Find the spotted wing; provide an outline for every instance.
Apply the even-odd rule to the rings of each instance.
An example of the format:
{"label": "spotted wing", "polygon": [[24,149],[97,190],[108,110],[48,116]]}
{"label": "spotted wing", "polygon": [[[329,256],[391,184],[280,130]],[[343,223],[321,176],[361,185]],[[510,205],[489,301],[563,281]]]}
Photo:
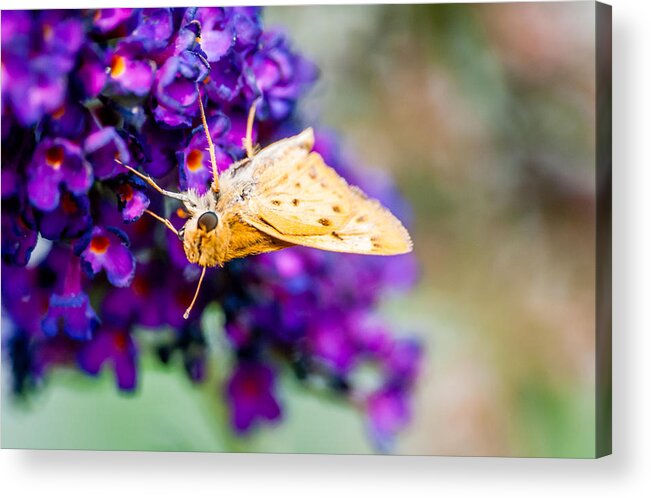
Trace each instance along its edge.
{"label": "spotted wing", "polygon": [[412,243],[409,234],[400,221],[377,201],[369,198],[357,188],[348,186],[350,196],[350,209],[354,213],[344,225],[335,229],[331,228],[327,233],[298,235],[292,235],[281,232],[264,218],[248,217],[245,221],[263,232],[288,243],[337,252],[376,255],[393,255],[406,253],[412,251]]}
{"label": "spotted wing", "polygon": [[315,235],[328,234],[345,226],[353,216],[351,189],[347,182],[325,163],[318,153],[312,152],[300,161],[280,160],[265,168],[257,178],[248,203],[249,212],[257,219],[272,227],[279,233],[289,236]]}

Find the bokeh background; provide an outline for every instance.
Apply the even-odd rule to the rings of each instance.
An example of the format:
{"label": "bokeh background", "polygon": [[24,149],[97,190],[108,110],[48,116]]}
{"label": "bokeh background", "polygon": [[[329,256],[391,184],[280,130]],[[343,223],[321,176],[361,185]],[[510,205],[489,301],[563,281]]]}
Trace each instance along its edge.
{"label": "bokeh background", "polygon": [[[336,130],[361,163],[390,172],[413,208],[412,235],[423,275],[412,293],[387,302],[383,314],[399,328],[417,334],[426,344],[426,362],[415,395],[414,421],[399,439],[395,452],[413,454],[551,456],[590,457],[595,451],[595,273],[595,86],[594,5],[590,2],[540,4],[422,5],[271,7],[265,11],[266,24],[285,27],[301,51],[321,68],[321,80],[301,105],[306,121]],[[236,451],[372,453],[360,415],[344,404],[312,395],[289,377],[280,383],[286,416],[283,425],[262,429],[243,439],[232,435],[212,382],[193,386],[179,369],[166,369],[144,356],[140,387],[135,397],[118,393],[109,372],[94,380],[72,371],[55,371],[42,393],[18,403],[12,400],[3,374],[2,446]],[[219,347],[215,348],[213,375],[219,375]]]}

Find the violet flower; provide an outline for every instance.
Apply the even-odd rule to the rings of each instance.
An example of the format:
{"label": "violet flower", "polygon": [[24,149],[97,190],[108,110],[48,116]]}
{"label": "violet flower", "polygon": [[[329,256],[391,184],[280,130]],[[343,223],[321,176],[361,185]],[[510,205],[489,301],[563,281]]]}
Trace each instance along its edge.
{"label": "violet flower", "polygon": [[[208,190],[213,178],[212,166],[205,132],[202,127],[198,127],[193,133],[186,147],[178,152],[180,179],[179,184],[183,190],[193,189],[203,194]],[[229,127],[229,119],[221,113],[211,117],[208,121],[208,127],[212,140],[218,143]],[[228,168],[234,159],[219,146],[215,146],[215,153],[217,165],[220,172]]]}
{"label": "violet flower", "polygon": [[78,354],[78,363],[82,369],[92,375],[98,375],[103,365],[109,362],[114,372],[117,385],[122,391],[132,391],[136,388],[137,376],[137,353],[136,346],[131,336],[126,331],[101,329],[97,334]]}
{"label": "violet flower", "polygon": [[28,175],[27,192],[33,205],[41,210],[50,211],[58,206],[61,195],[60,186],[65,185],[68,191],[74,194],[85,194],[92,184],[93,178],[92,169],[83,157],[80,147],[66,139],[57,138],[53,139],[45,139],[38,145],[28,169]]}
{"label": "violet flower", "polygon": [[123,139],[117,131],[112,127],[106,127],[88,135],[84,143],[84,151],[88,160],[92,166],[95,176],[100,180],[105,180],[114,176],[125,170],[114,159],[118,159],[124,163],[129,163],[130,157],[127,147]]}
{"label": "violet flower", "polygon": [[104,269],[109,282],[116,287],[125,287],[131,284],[135,271],[135,260],[132,253],[128,248],[129,242],[125,233],[115,228],[104,228],[96,226],[93,230],[86,248],[81,253],[82,264],[89,276],[94,276]]}
{"label": "violet flower", "polygon": [[71,253],[65,278],[59,291],[51,295],[49,303],[49,309],[42,322],[42,331],[49,336],[54,336],[61,330],[74,339],[90,339],[99,321],[90,304],[87,294],[81,290],[81,265],[78,257]]}
{"label": "violet flower", "polygon": [[231,408],[232,423],[235,430],[241,433],[249,430],[258,420],[277,421],[281,415],[280,406],[274,395],[274,377],[273,370],[264,364],[250,361],[241,361],[235,368],[226,388],[227,397]]}

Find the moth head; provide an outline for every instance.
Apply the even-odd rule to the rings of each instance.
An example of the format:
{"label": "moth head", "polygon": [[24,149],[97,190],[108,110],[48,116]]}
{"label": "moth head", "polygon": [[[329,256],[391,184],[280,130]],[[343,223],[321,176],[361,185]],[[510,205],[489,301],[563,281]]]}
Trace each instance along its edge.
{"label": "moth head", "polygon": [[183,228],[179,231],[179,235],[182,239],[186,256],[190,262],[209,267],[223,265],[226,253],[230,240],[230,231],[227,225],[216,211],[209,210],[200,213],[198,212],[188,219]]}

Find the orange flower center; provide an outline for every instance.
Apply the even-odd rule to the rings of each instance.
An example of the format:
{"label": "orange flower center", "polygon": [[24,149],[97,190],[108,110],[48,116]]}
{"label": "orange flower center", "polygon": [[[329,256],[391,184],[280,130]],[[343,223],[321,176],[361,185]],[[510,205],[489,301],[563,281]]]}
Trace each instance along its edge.
{"label": "orange flower center", "polygon": [[134,193],[133,189],[130,185],[126,184],[123,184],[125,185],[121,185],[118,189],[118,192],[123,201],[128,201],[132,199]]}
{"label": "orange flower center", "polygon": [[77,206],[71,197],[71,196],[66,194],[62,198],[61,202],[62,208],[65,214],[73,214],[77,212]]}
{"label": "orange flower center", "polygon": [[260,387],[254,378],[247,377],[243,379],[241,387],[242,391],[247,397],[254,398],[260,396]]}
{"label": "orange flower center", "polygon": [[190,171],[196,171],[202,167],[203,163],[203,152],[198,149],[194,149],[190,151],[187,157],[187,166]]}
{"label": "orange flower center", "polygon": [[93,237],[90,244],[90,248],[92,252],[99,254],[105,253],[109,245],[109,239],[105,236],[100,235]]}
{"label": "orange flower center", "polygon": [[52,115],[53,118],[58,120],[59,119],[64,116],[66,110],[64,105],[63,107],[63,105],[55,111],[54,112]]}
{"label": "orange flower center", "polygon": [[124,334],[119,333],[114,335],[113,340],[114,346],[115,346],[117,350],[122,352],[126,351],[128,346],[128,342],[127,338],[125,334]]}
{"label": "orange flower center", "polygon": [[47,149],[45,158],[48,165],[54,169],[59,169],[63,162],[65,154],[63,147],[58,145],[56,145]]}
{"label": "orange flower center", "polygon": [[139,296],[145,296],[149,291],[150,287],[146,279],[139,275],[136,275],[134,279],[132,284],[132,288],[135,294]]}
{"label": "orange flower center", "polygon": [[119,55],[113,55],[111,59],[110,68],[110,73],[111,77],[116,78],[120,77],[125,71],[126,65],[125,58]]}
{"label": "orange flower center", "polygon": [[49,41],[52,37],[54,32],[53,27],[49,24],[44,24],[42,29],[43,31],[43,37],[45,41]]}

